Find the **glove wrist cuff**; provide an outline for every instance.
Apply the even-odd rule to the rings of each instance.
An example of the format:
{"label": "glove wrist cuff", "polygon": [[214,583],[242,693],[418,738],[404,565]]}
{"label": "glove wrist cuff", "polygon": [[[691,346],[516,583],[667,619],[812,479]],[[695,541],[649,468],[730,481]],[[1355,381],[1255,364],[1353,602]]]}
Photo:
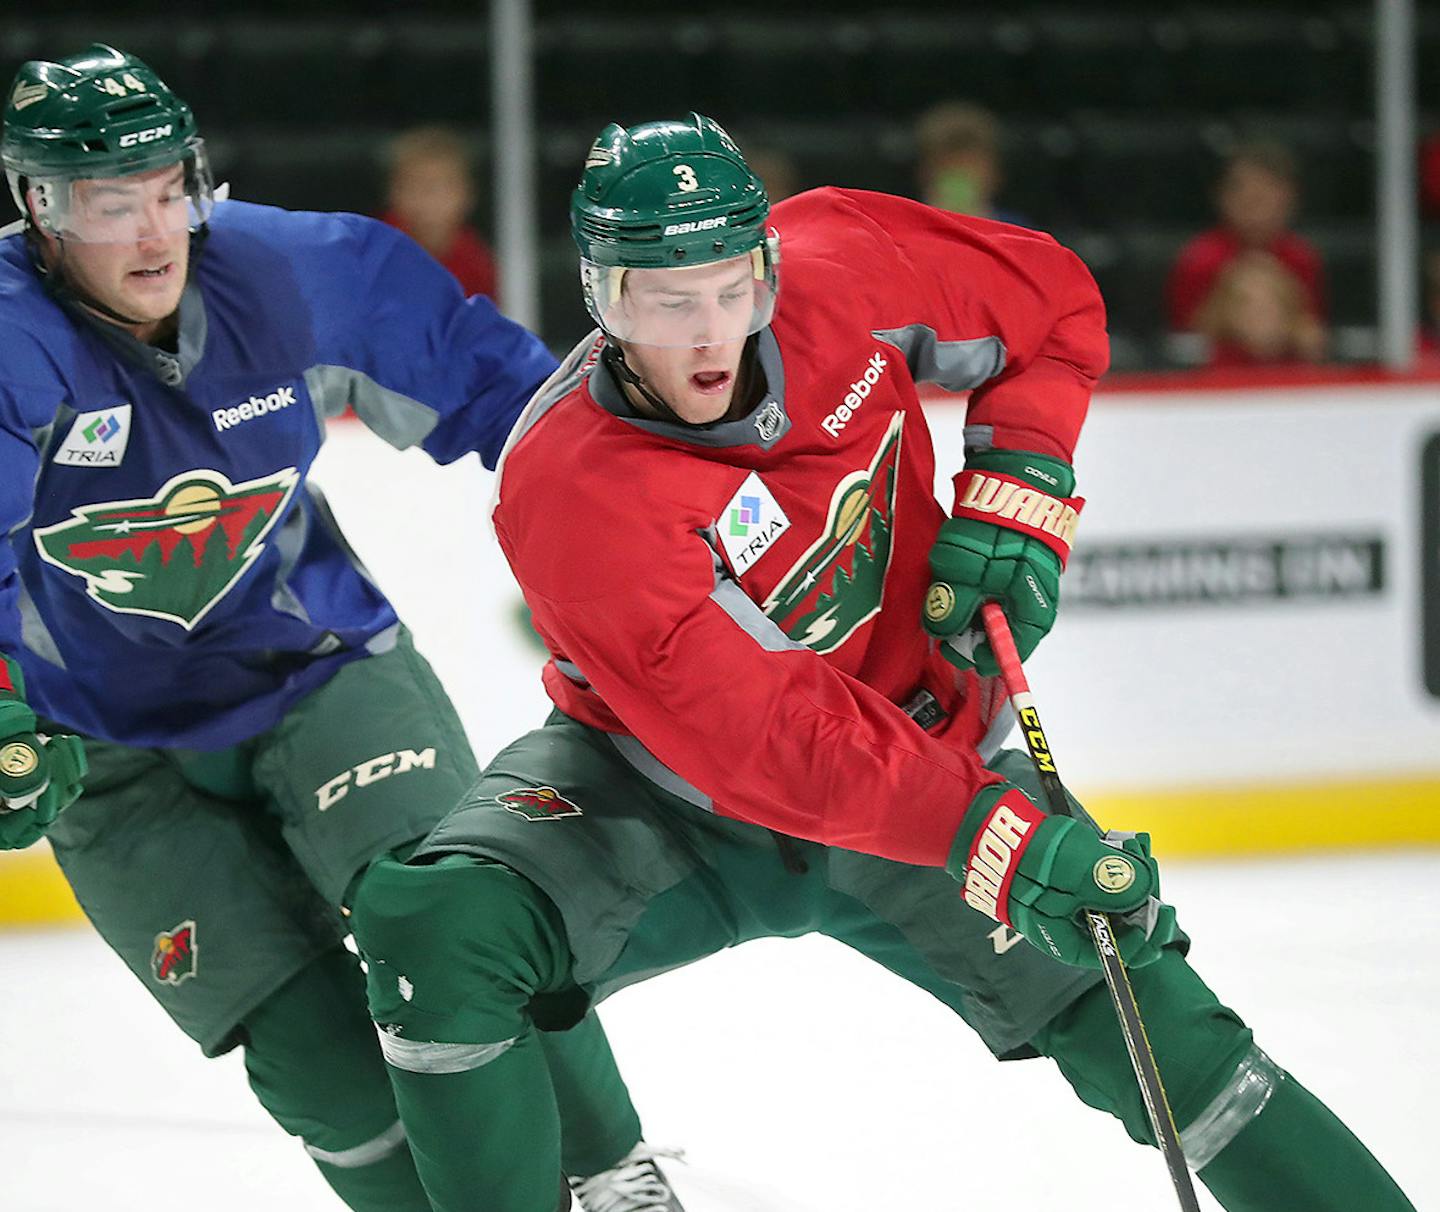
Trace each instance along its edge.
{"label": "glove wrist cuff", "polygon": [[982,522],[1017,531],[1041,542],[1055,553],[1063,569],[1068,560],[1084,499],[1077,497],[1059,497],[1032,486],[1021,479],[1004,473],[968,468],[955,477],[956,493],[953,516]]}
{"label": "glove wrist cuff", "polygon": [[1009,895],[1021,858],[1035,837],[1038,827],[1047,817],[1019,788],[1004,783],[982,789],[969,810],[954,843],[947,867],[951,875],[964,884],[963,898],[968,905],[1010,927]]}
{"label": "glove wrist cuff", "polygon": [[35,732],[37,725],[37,718],[34,712],[23,699],[0,697],[0,740],[16,735]]}

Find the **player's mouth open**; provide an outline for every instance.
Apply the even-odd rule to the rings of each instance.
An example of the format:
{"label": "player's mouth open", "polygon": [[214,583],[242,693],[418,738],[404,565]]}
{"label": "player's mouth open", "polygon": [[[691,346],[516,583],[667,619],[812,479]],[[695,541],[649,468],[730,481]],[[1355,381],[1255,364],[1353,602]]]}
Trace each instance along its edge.
{"label": "player's mouth open", "polygon": [[694,373],[690,377],[690,383],[694,389],[704,394],[716,394],[724,390],[733,381],[730,371],[703,371]]}
{"label": "player's mouth open", "polygon": [[130,272],[129,276],[147,281],[163,280],[169,276],[174,268],[174,262],[168,262],[161,266],[153,268],[144,268]]}

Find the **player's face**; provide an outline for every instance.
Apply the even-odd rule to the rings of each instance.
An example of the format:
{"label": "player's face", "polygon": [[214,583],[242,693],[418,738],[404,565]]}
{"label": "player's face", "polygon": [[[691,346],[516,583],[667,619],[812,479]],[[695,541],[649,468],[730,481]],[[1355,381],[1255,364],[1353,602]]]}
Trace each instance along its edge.
{"label": "player's face", "polygon": [[473,204],[472,190],[465,167],[448,156],[436,155],[412,158],[397,168],[391,179],[389,190],[390,205],[422,244],[439,246],[439,252],[448,252],[448,243],[463,224]]}
{"label": "player's face", "polygon": [[1291,182],[1259,165],[1240,160],[1229,168],[1222,183],[1219,196],[1220,209],[1227,224],[1239,232],[1243,239],[1254,244],[1268,243],[1287,228],[1293,216],[1297,194]]}
{"label": "player's face", "polygon": [[149,328],[175,313],[187,277],[190,242],[189,217],[182,168],[177,164],[145,173],[118,178],[75,181],[72,198],[74,232],[59,242],[47,236],[54,260],[79,293]]}
{"label": "player's face", "polygon": [[623,345],[628,363],[655,394],[661,397],[686,423],[703,424],[722,419],[731,405],[742,355],[753,317],[756,285],[749,255],[683,270],[631,270],[626,273],[621,306],[626,309],[630,338]]}

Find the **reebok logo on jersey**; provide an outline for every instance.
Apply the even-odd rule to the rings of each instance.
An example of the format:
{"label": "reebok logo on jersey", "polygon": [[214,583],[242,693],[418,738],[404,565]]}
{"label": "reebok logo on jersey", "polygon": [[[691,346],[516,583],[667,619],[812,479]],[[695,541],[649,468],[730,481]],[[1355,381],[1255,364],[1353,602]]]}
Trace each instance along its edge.
{"label": "reebok logo on jersey", "polygon": [[286,385],[262,397],[252,395],[248,400],[235,407],[214,409],[211,417],[218,432],[287,407],[296,402],[295,388]]}
{"label": "reebok logo on jersey", "polygon": [[862,376],[852,383],[841,404],[821,421],[821,427],[833,437],[838,437],[840,432],[869,396],[888,366],[888,362],[878,349],[870,359]]}
{"label": "reebok logo on jersey", "polygon": [[120,466],[127,448],[131,422],[131,404],[125,403],[102,409],[78,413],[65,440],[55,454],[52,462],[68,466],[103,468]]}
{"label": "reebok logo on jersey", "polygon": [[326,812],[349,793],[351,786],[362,788],[392,776],[403,774],[416,769],[435,769],[436,751],[434,747],[428,747],[418,752],[410,749],[388,752],[362,762],[332,778],[316,790],[318,812]]}
{"label": "reebok logo on jersey", "polygon": [[722,546],[738,578],[771,548],[775,540],[791,527],[789,519],[756,473],[751,472],[725,507],[715,525]]}
{"label": "reebok logo on jersey", "polygon": [[1012,788],[1002,796],[971,845],[965,869],[964,894],[965,902],[994,920],[1010,925],[1007,909],[1009,892],[1020,857],[1030,842],[1032,828],[1045,818],[1021,792]]}

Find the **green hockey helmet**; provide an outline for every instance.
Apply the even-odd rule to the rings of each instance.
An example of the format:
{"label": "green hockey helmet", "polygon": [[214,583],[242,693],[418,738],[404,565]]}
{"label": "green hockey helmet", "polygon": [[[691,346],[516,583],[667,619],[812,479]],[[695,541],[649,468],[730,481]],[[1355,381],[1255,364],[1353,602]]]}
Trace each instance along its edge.
{"label": "green hockey helmet", "polygon": [[770,205],[763,185],[728,134],[713,120],[693,112],[688,119],[655,121],[628,128],[609,124],[592,145],[571,203],[571,230],[580,253],[582,290],[592,318],[612,337],[641,344],[683,346],[741,339],[770,324],[778,291],[779,237],[766,227]]}
{"label": "green hockey helmet", "polygon": [[[55,61],[33,60],[22,65],[12,84],[4,108],[0,155],[15,203],[30,222],[50,234],[90,242],[124,242],[201,227],[213,208],[213,180],[191,110],[141,59],[97,43],[78,54]],[[174,181],[158,181],[147,191],[137,178],[174,165],[182,171]]]}

